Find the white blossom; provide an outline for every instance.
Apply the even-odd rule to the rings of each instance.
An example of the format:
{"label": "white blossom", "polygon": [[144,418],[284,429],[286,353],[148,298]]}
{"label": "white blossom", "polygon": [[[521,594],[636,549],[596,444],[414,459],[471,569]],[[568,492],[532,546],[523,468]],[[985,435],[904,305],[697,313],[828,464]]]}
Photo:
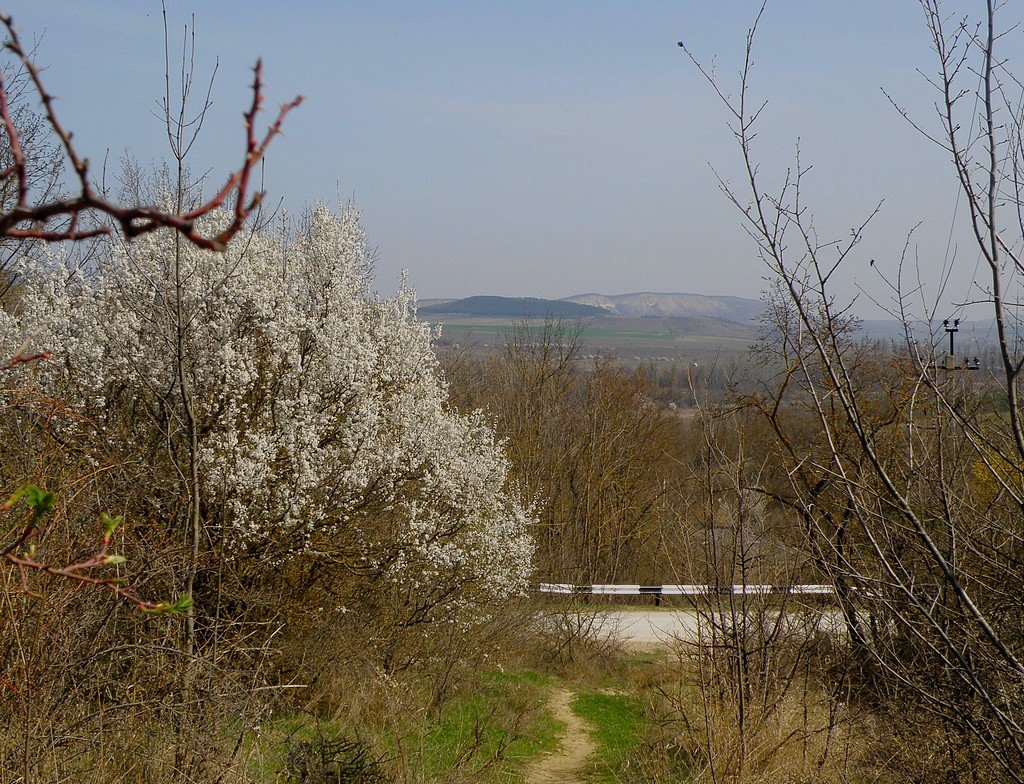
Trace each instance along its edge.
{"label": "white blossom", "polygon": [[[37,382],[86,418],[54,423],[74,430],[87,420],[99,428],[118,406],[141,405],[156,420],[167,410],[165,429],[179,429],[178,328],[181,322],[181,358],[198,425],[200,475],[207,520],[239,552],[346,554],[376,567],[394,580],[424,584],[459,582],[486,596],[501,596],[524,589],[531,561],[530,516],[509,486],[509,468],[501,447],[481,416],[462,416],[450,408],[431,344],[430,327],[416,319],[414,294],[405,282],[393,299],[370,295],[371,261],[357,211],[349,205],[336,214],[319,207],[298,239],[265,232],[237,241],[221,256],[182,243],[176,271],[173,235],[156,232],[110,248],[100,264],[78,269],[54,251],[44,258],[23,258],[24,289],[19,312],[1,316],[0,337],[9,354],[30,334],[35,346],[53,351],[53,360],[33,367]],[[131,450],[151,434],[135,428],[118,447]]]}

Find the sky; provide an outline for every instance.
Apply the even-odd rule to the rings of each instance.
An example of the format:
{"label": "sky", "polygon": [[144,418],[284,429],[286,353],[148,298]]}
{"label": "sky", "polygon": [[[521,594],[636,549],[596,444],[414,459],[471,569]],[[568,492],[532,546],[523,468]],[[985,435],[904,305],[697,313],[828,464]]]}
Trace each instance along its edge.
{"label": "sky", "polygon": [[[270,198],[294,212],[311,203],[355,199],[376,254],[377,285],[392,291],[404,268],[421,298],[473,295],[563,297],[581,293],[688,292],[756,297],[766,286],[766,271],[711,170],[739,186],[739,156],[720,103],[675,42],[682,40],[704,61],[714,60],[724,83],[736,85],[746,31],[760,3],[714,0],[549,2],[363,2],[294,0],[167,2],[173,42],[195,15],[199,80],[218,62],[212,109],[191,160],[192,169],[218,179],[241,161],[242,119],[254,59],[263,57],[268,106],[306,95],[269,151],[265,181]],[[916,2],[769,1],[755,45],[754,94],[768,100],[755,149],[769,180],[786,171],[799,139],[802,159],[813,164],[806,195],[821,235],[844,237],[883,199],[863,247],[836,279],[843,297],[860,296],[865,315],[874,316],[865,296],[885,296],[869,258],[890,273],[913,225],[925,276],[935,277],[945,255],[957,190],[947,161],[890,106],[882,87],[927,124],[932,122],[930,89],[915,69],[933,69],[928,37]],[[157,0],[9,0],[4,6],[27,41],[38,40],[37,60],[80,149],[96,161],[128,154],[145,164],[166,157],[166,139],[156,111],[163,89],[163,28]],[[943,301],[965,298],[976,255],[964,252]]]}

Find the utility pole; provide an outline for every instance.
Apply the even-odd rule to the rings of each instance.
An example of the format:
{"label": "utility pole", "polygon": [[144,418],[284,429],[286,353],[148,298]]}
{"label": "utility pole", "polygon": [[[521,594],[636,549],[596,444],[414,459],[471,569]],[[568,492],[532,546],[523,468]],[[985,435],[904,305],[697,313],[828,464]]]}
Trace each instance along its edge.
{"label": "utility pole", "polygon": [[949,337],[949,351],[943,362],[940,366],[937,360],[932,363],[933,367],[939,368],[946,371],[969,370],[968,371],[978,370],[980,366],[979,358],[976,356],[972,358],[965,357],[962,364],[958,363],[955,353],[954,336],[959,330],[959,319],[952,319],[952,326],[949,319],[943,319],[943,325],[945,330]]}

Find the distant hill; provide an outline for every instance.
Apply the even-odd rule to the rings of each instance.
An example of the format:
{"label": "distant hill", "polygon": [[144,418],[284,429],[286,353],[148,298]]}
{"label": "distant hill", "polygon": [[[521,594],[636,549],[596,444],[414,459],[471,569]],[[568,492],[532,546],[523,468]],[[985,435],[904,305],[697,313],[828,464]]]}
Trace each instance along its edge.
{"label": "distant hill", "polygon": [[[513,323],[521,319],[537,320],[551,317],[580,322],[581,335],[596,353],[604,352],[632,360],[668,359],[684,355],[694,361],[713,358],[719,350],[727,354],[743,353],[759,336],[758,320],[766,308],[760,301],[738,297],[677,293],[641,292],[621,295],[583,294],[559,300],[489,296],[474,296],[462,299],[420,299],[418,311],[426,320],[444,323],[445,340],[466,345],[498,346]],[[956,342],[957,355],[978,354],[993,341],[994,324],[984,321],[961,321]],[[862,322],[857,338],[895,343],[902,349],[906,337],[901,323],[892,319],[869,319]],[[913,324],[914,337],[924,346],[932,343],[940,355],[949,344],[941,322]]]}
{"label": "distant hill", "polygon": [[764,312],[765,306],[761,301],[729,296],[714,296],[686,293],[671,293],[639,292],[619,295],[583,294],[569,297],[562,300],[601,308],[606,315],[638,318],[663,317],[713,318],[740,323],[752,323]]}
{"label": "distant hill", "polygon": [[515,298],[492,296],[473,296],[467,298],[451,300],[427,300],[420,303],[418,313],[424,316],[451,315],[517,319],[522,318],[532,319],[555,318],[574,319],[609,315],[609,310],[596,306],[564,300],[552,300],[528,297],[524,298]]}

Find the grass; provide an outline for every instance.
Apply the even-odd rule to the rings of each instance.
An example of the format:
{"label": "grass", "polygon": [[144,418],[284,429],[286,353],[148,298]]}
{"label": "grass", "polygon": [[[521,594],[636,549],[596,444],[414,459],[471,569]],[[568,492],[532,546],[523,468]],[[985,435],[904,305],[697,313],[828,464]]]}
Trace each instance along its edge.
{"label": "grass", "polygon": [[250,736],[249,743],[250,773],[259,781],[282,781],[286,773],[289,751],[302,747],[315,756],[338,740],[377,737],[379,742],[365,747],[368,759],[383,760],[384,769],[396,765],[401,757],[407,769],[414,771],[424,780],[446,781],[455,770],[480,783],[519,781],[525,764],[536,755],[557,748],[557,735],[562,728],[546,708],[548,689],[553,679],[533,670],[511,672],[491,671],[483,674],[470,691],[451,700],[428,718],[421,712],[381,735],[372,731],[364,733],[357,727],[343,726],[331,718],[299,714],[278,717],[265,723],[258,736]]}
{"label": "grass", "polygon": [[591,691],[585,691],[576,695],[571,704],[573,711],[593,727],[592,736],[597,747],[595,781],[614,782],[618,780],[618,774],[638,750],[645,727],[645,718],[642,705],[638,699],[630,695]]}
{"label": "grass", "polygon": [[427,726],[420,739],[421,769],[430,775],[439,775],[457,768],[472,772],[474,781],[509,781],[509,775],[515,776],[526,761],[543,752],[556,749],[560,726],[546,710],[546,687],[552,679],[530,670],[513,673],[492,672],[486,675],[480,688],[472,694],[451,703],[436,721]]}

